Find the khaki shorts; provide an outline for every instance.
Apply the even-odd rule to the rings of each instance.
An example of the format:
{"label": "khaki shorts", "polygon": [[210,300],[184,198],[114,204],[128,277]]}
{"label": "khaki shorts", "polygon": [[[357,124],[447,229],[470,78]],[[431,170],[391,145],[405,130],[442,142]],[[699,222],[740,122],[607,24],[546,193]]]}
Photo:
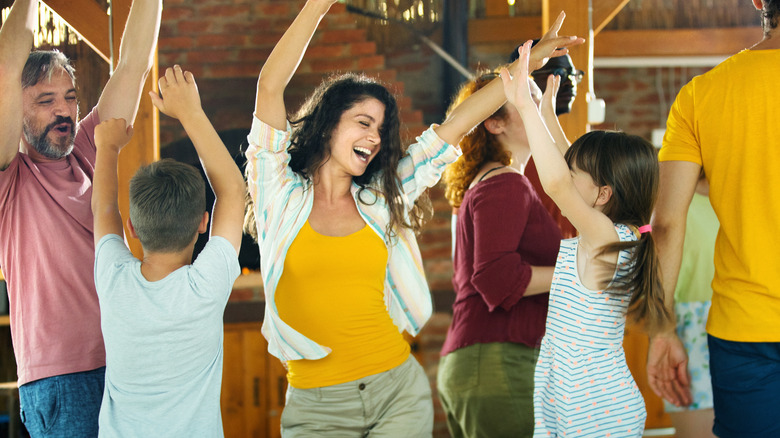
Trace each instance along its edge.
{"label": "khaki shorts", "polygon": [[424,370],[411,354],[404,363],[390,370],[354,381],[320,388],[302,389],[288,386],[285,406],[281,419],[282,438],[310,437],[393,437],[431,437],[433,426],[433,408],[430,384]]}

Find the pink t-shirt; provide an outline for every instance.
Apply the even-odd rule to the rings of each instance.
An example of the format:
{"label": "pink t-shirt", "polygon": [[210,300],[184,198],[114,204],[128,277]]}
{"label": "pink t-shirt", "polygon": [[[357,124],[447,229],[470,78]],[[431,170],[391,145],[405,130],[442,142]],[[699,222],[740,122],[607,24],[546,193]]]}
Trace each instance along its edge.
{"label": "pink t-shirt", "polygon": [[57,375],[92,370],[105,365],[105,351],[101,332],[99,306],[93,279],[94,252],[91,198],[95,159],[94,129],[99,120],[96,108],[79,123],[73,152],[64,160],[44,163],[33,162],[27,154],[18,153],[5,171],[0,172],[0,263],[7,282],[10,307],[11,332],[15,351],[19,384]]}

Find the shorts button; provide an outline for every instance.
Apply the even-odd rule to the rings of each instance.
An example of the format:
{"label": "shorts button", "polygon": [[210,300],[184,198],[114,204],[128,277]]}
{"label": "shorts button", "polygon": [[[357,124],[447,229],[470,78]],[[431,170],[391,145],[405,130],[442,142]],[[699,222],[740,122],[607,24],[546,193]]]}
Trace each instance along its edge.
{"label": "shorts button", "polygon": [[361,391],[365,389],[366,385],[364,383],[360,383],[358,387]]}

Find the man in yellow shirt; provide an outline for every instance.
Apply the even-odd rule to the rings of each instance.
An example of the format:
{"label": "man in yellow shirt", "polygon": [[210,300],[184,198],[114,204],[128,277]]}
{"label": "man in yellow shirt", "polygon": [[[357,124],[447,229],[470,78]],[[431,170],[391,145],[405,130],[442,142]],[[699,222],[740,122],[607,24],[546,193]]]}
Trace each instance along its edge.
{"label": "man in yellow shirt", "polygon": [[[762,15],[764,36],[756,45],[729,58],[706,74],[696,77],[681,90],[671,109],[661,152],[661,179],[653,226],[661,262],[667,300],[671,309],[680,263],[687,211],[702,167],[710,185],[710,199],[721,225],[716,241],[712,307],[707,325],[715,414],[714,433],[720,437],[756,437],[779,436],[780,392],[780,271],[777,267],[780,244],[780,180],[780,138],[775,130],[780,115],[780,87],[776,86],[780,61],[780,32],[777,27],[780,16],[780,0],[752,0]],[[687,370],[687,356],[672,327],[665,331],[651,335],[648,359],[648,380],[654,391],[676,405],[688,405],[691,400]]]}

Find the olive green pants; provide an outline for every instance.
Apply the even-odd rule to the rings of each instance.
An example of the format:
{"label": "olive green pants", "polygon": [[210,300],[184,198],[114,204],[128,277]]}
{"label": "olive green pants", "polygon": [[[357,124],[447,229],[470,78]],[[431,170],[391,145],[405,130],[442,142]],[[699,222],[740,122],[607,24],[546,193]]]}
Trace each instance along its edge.
{"label": "olive green pants", "polygon": [[446,413],[448,426],[452,438],[503,437],[519,438],[532,436],[534,427],[533,393],[534,383],[534,370],[539,350],[519,344],[511,343],[489,343],[472,345],[452,352],[441,358],[437,379],[439,397]]}

